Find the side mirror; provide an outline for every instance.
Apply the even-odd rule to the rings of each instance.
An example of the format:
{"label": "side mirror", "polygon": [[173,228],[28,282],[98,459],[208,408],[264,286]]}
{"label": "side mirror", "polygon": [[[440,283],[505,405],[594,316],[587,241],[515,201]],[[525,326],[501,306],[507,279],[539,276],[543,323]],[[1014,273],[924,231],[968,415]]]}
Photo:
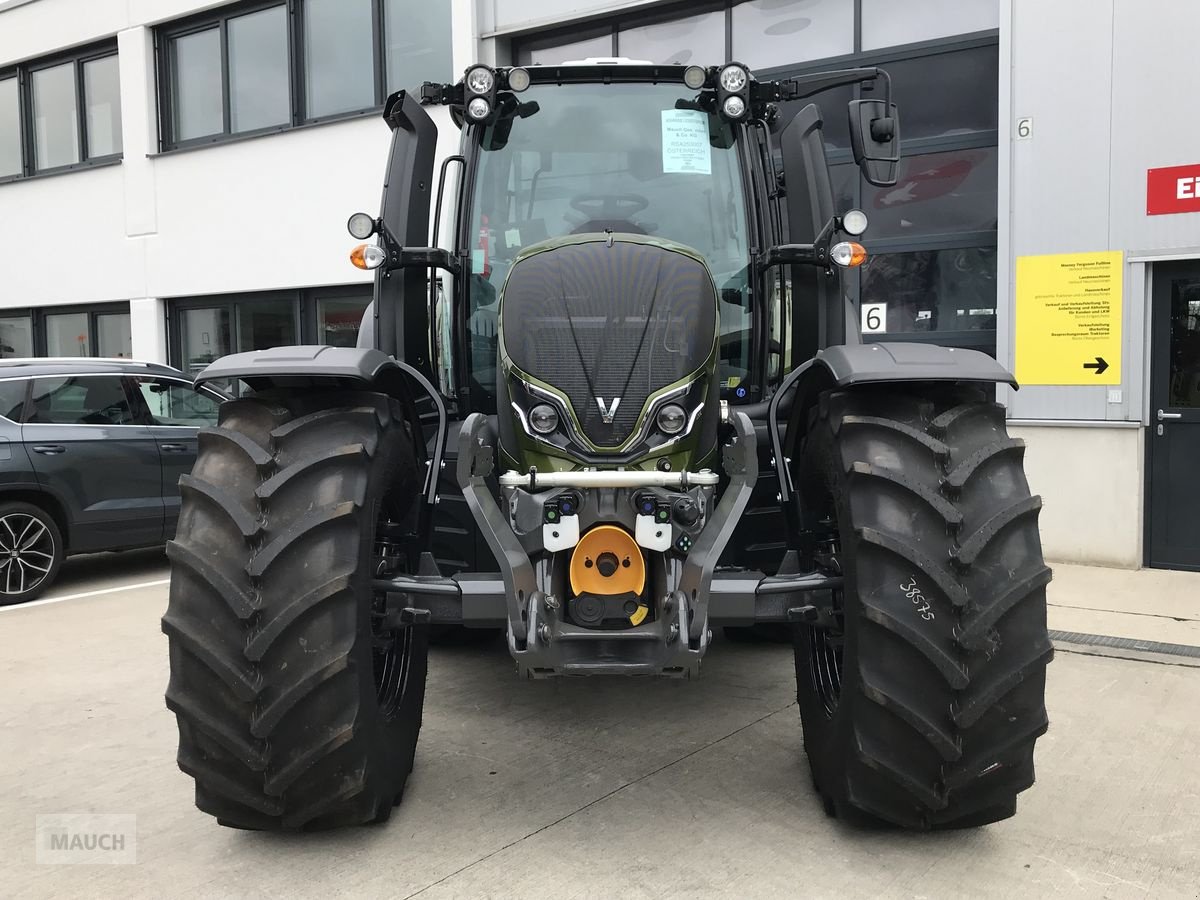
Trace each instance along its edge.
{"label": "side mirror", "polygon": [[899,156],[899,121],[896,105],[882,100],[858,100],[849,102],[850,134],[853,153],[856,162],[867,181],[876,186],[890,186],[895,184]]}

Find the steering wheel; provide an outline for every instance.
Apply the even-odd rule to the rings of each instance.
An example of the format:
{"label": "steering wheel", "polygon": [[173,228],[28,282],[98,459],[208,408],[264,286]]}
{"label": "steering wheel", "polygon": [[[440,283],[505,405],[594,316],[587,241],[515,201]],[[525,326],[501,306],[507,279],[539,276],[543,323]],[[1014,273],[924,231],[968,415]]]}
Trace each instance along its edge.
{"label": "steering wheel", "polygon": [[590,220],[625,220],[646,208],[649,204],[648,198],[635,194],[581,194],[570,199],[569,204],[572,208],[588,216]]}

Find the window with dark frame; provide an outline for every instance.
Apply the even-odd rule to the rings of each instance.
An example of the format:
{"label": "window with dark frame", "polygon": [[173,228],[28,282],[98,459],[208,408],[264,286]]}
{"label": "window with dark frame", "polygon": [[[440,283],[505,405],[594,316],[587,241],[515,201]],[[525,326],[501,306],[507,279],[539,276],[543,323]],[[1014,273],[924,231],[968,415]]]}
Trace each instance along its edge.
{"label": "window with dark frame", "polygon": [[[160,144],[162,151],[216,143],[237,137],[272,133],[304,125],[378,112],[390,90],[415,87],[424,80],[450,80],[450,5],[407,0],[260,0],[221,8],[157,28],[160,96]],[[3,87],[0,83],[0,118],[3,114]]]}
{"label": "window with dark frame", "polygon": [[[513,38],[509,50],[514,64],[552,64],[588,56],[627,56],[659,62],[717,64],[729,59],[745,62],[763,77],[783,78],[823,69],[878,65],[888,69],[901,113],[902,158],[896,187],[876,188],[863,181],[851,158],[845,103],[864,95],[861,88],[839,88],[780,109],[784,119],[811,101],[827,112],[825,134],[838,209],[863,208],[872,223],[865,236],[871,255],[862,269],[848,273],[846,288],[855,303],[888,302],[887,334],[864,334],[864,340],[932,341],[995,353],[996,301],[998,90],[999,69],[995,3],[990,0],[966,0],[956,8],[952,23],[936,13],[940,5],[923,0],[915,4],[898,34],[904,45],[880,47],[879,40],[888,31],[864,20],[869,9],[878,18],[882,0],[717,0],[705,4],[692,1],[636,15],[606,16]],[[710,24],[723,14],[725,53],[709,59],[715,44]]]}
{"label": "window with dark frame", "polygon": [[356,344],[360,322],[372,297],[372,284],[352,284],[347,286],[181,298],[170,300],[168,311],[169,359],[173,365],[190,375],[196,374],[215,359],[232,353],[283,345],[306,344],[352,347]]}
{"label": "window with dark frame", "polygon": [[26,62],[0,70],[0,182],[119,161],[122,155],[119,67],[115,40]]}
{"label": "window with dark frame", "polygon": [[0,358],[76,357],[132,358],[131,322],[128,303],[119,302],[52,307],[7,309],[0,311]]}

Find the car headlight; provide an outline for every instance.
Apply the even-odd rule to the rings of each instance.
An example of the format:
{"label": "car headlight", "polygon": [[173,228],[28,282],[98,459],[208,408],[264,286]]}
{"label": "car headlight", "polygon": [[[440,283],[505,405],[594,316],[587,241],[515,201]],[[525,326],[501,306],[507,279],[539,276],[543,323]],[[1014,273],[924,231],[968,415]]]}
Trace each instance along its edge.
{"label": "car headlight", "polygon": [[665,433],[671,435],[678,434],[683,428],[686,422],[686,412],[682,407],[676,404],[668,404],[660,409],[657,416],[657,423],[660,430]]}
{"label": "car headlight", "polygon": [[539,434],[546,435],[552,433],[558,428],[559,418],[557,411],[551,406],[547,404],[538,404],[532,408],[529,414],[529,423],[531,428]]}

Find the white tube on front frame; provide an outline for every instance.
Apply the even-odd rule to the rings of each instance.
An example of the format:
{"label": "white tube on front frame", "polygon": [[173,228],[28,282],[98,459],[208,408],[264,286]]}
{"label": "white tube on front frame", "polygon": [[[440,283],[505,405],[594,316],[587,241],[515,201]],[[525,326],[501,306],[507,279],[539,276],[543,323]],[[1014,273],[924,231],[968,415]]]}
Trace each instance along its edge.
{"label": "white tube on front frame", "polygon": [[[708,486],[718,484],[718,474],[707,470],[694,473],[659,471],[614,470],[581,470],[577,471],[537,473],[534,477],[537,488],[569,487],[593,488],[683,487],[685,475],[687,486]],[[501,487],[530,487],[532,476],[511,470],[502,474],[499,479]]]}

